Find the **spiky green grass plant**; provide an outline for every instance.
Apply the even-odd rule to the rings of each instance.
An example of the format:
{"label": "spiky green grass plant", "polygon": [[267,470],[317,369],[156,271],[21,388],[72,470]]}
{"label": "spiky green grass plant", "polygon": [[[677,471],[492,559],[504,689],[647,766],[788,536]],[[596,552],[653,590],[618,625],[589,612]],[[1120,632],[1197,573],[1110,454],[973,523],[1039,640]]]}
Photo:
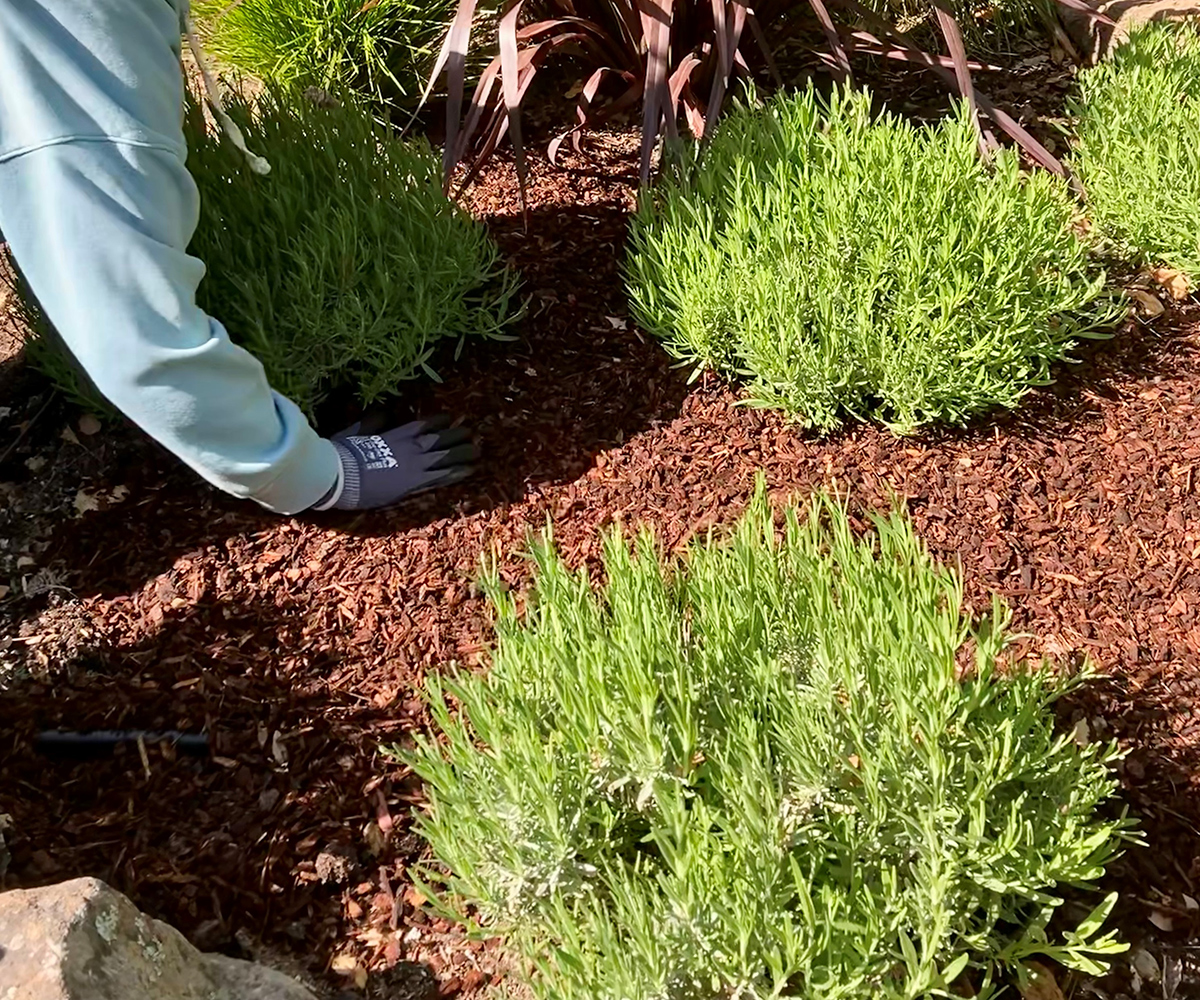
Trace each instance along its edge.
{"label": "spiky green grass plant", "polygon": [[1116,316],[1103,281],[1071,228],[1076,209],[1064,182],[1043,172],[1025,176],[1014,153],[1000,152],[991,166],[981,163],[966,109],[935,127],[919,128],[892,116],[873,117],[868,93],[839,91],[825,104],[812,89],[758,107],[742,107],[719,128],[706,155],[663,180],[636,216],[626,274],[638,322],[665,341],[669,350],[697,368],[711,367],[748,378],[752,404],[782,408],[806,425],[829,431],[847,419],[878,419],[902,433],[934,421],[958,423],[991,407],[1015,407],[1032,386],[1049,382],[1052,364],[1067,357],[1076,338],[1089,335]]}
{"label": "spiky green grass plant", "polygon": [[206,46],[233,68],[260,78],[289,85],[314,86],[339,92],[353,87],[373,100],[403,106],[413,104],[420,95],[429,61],[454,12],[457,0],[248,0],[193,0],[193,9],[204,32]]}
{"label": "spiky green grass plant", "polygon": [[697,543],[682,563],[664,566],[652,535],[643,531],[634,550],[615,532],[604,544],[605,587],[595,593],[585,571],[569,572],[549,541],[533,547],[537,583],[524,601],[488,579],[498,634],[489,672],[430,678],[428,694],[436,734],[397,754],[427,782],[428,806],[418,823],[438,862],[426,875],[446,888],[439,905],[475,908],[486,934],[504,934],[530,964],[534,994],[546,1000],[651,1000],[655,998],[907,998],[934,996],[965,975],[984,996],[1026,957],[1043,956],[1092,972],[1122,946],[1101,929],[1115,898],[1105,899],[1083,923],[1047,930],[1062,901],[1055,886],[1092,884],[1129,835],[1126,821],[1097,818],[1096,806],[1113,794],[1113,745],[1080,745],[1056,731],[1050,703],[1077,682],[1049,671],[1000,675],[996,662],[1008,640],[1004,608],[976,623],[963,614],[961,580],[932,561],[904,516],[878,517],[873,532],[858,540],[843,509],[822,499],[786,515],[780,537],[762,488],[728,541]]}
{"label": "spiky green grass plant", "polygon": [[377,125],[367,110],[351,102],[323,108],[288,91],[271,89],[253,103],[234,97],[228,111],[244,127],[250,147],[274,165],[266,178],[252,173],[235,147],[207,127],[197,107],[188,118],[189,167],[201,191],[201,218],[190,249],[209,269],[199,289],[199,303],[226,325],[232,337],[261,359],[275,388],[309,411],[333,388],[345,389],[367,404],[400,389],[402,381],[433,372],[428,363],[436,347],[448,340],[502,336],[516,314],[516,280],[483,228],[442,194],[438,159],[425,143],[403,143]]}
{"label": "spiky green grass plant", "polygon": [[1195,22],[1182,24],[1154,23],[1139,30],[1107,60],[1081,73],[1072,110],[1078,119],[1078,141],[1072,162],[1086,189],[1090,210],[1102,233],[1141,263],[1166,264],[1200,278],[1200,35]]}

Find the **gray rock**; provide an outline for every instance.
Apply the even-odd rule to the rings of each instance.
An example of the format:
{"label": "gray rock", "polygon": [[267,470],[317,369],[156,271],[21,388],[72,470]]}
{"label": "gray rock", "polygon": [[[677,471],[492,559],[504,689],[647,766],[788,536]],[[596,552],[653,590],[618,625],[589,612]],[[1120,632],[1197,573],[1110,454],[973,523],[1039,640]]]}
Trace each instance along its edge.
{"label": "gray rock", "polygon": [[231,1000],[316,1000],[312,993],[292,979],[266,966],[218,955],[204,955],[208,970],[218,989],[217,996]]}
{"label": "gray rock", "polygon": [[1087,0],[1093,9],[1111,19],[1116,25],[1101,24],[1080,11],[1060,7],[1060,15],[1072,40],[1086,61],[1093,63],[1107,55],[1115,47],[1127,39],[1132,30],[1152,21],[1163,20],[1181,20],[1200,15],[1200,0]]}
{"label": "gray rock", "polygon": [[96,879],[83,878],[35,890],[15,890],[0,894],[0,1000],[316,1000],[312,992],[272,969],[218,955],[203,955],[176,930],[139,912],[127,898]]}

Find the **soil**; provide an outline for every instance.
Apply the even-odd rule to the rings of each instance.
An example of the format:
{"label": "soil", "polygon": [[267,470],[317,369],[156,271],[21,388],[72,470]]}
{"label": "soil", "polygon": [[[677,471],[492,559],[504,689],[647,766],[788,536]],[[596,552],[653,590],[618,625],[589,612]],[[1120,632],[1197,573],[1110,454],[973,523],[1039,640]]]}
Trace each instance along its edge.
{"label": "soil", "polygon": [[[408,868],[422,854],[407,817],[421,803],[418,784],[380,752],[425,722],[417,691],[424,673],[450,663],[483,664],[489,637],[488,611],[473,583],[481,555],[499,550],[506,580],[522,585],[524,540],[549,524],[570,562],[595,566],[603,527],[652,523],[668,549],[737,518],[761,470],[779,502],[825,488],[862,513],[900,501],[937,557],[960,565],[971,608],[983,612],[997,593],[1011,606],[1020,639],[1012,659],[1090,660],[1105,674],[1063,711],[1068,726],[1085,719],[1094,738],[1116,737],[1129,752],[1120,769],[1124,800],[1141,821],[1148,847],[1131,850],[1104,882],[1122,893],[1118,928],[1135,947],[1104,981],[1063,980],[1076,995],[1200,996],[1193,940],[1200,919],[1200,497],[1200,306],[1173,306],[1152,324],[1133,318],[1112,341],[1091,345],[1021,409],[962,429],[903,439],[867,426],[818,440],[776,414],[739,407],[736,387],[708,378],[694,385],[630,321],[618,269],[636,182],[636,137],[620,130],[591,138],[592,157],[557,171],[534,158],[525,227],[508,163],[498,160],[469,198],[525,280],[530,302],[520,341],[470,350],[444,380],[403,398],[404,414],[450,412],[474,427],[485,459],[474,480],[383,514],[279,519],[213,492],[119,421],[75,412],[24,366],[11,334],[0,360],[0,813],[11,814],[7,888],[96,874],[209,950],[290,956],[334,986],[391,998],[467,992],[504,977],[505,959],[422,910]],[[33,737],[49,728],[207,731],[212,754],[189,758],[151,742],[80,762],[39,756]]]}

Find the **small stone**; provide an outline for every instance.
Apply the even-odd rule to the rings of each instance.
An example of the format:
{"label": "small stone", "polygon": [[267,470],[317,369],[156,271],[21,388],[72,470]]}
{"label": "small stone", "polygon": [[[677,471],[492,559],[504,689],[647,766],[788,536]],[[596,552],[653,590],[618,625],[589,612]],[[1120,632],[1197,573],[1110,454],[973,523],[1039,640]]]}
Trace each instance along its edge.
{"label": "small stone", "polygon": [[387,839],[378,823],[372,820],[365,825],[363,833],[370,853],[377,857],[382,855],[386,847]]}
{"label": "small stone", "polygon": [[1144,948],[1140,948],[1132,955],[1131,964],[1134,970],[1143,979],[1152,983],[1158,983],[1161,978],[1161,970],[1158,962],[1150,952]]}
{"label": "small stone", "polygon": [[281,733],[276,731],[272,734],[271,741],[271,754],[278,765],[282,768],[286,768],[288,763],[288,754]]}
{"label": "small stone", "polygon": [[345,846],[331,844],[318,854],[314,864],[316,873],[323,883],[347,884],[353,875],[358,862],[356,854]]}
{"label": "small stone", "polygon": [[1170,914],[1158,910],[1154,910],[1149,917],[1151,923],[1159,930],[1165,932],[1171,932],[1174,928],[1174,924],[1173,919]]}

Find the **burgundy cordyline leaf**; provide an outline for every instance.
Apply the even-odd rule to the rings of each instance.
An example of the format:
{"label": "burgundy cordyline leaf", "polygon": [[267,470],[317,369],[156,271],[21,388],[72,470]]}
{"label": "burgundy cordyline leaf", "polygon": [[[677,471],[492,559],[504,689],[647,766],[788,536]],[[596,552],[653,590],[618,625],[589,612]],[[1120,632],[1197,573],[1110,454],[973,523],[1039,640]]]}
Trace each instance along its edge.
{"label": "burgundy cordyline leaf", "polygon": [[[1005,111],[994,104],[985,95],[977,94],[980,108],[990,117],[1037,162],[1045,168],[1062,177],[1069,176],[1064,166],[1057,158]],[[1072,177],[1072,187],[1076,186]]]}
{"label": "burgundy cordyline leaf", "polygon": [[[555,166],[562,143],[569,138],[577,153],[582,153],[581,131],[590,124],[597,124],[633,106],[642,96],[643,82],[626,70],[619,70],[613,67],[602,67],[595,71],[582,88],[576,110],[577,124],[551,142],[548,148],[548,157]],[[591,105],[604,78],[610,75],[619,76],[629,85],[623,94],[601,110],[594,110]]]}
{"label": "burgundy cordyline leaf", "polygon": [[840,82],[848,85],[852,83],[852,75],[848,55],[832,18],[823,0],[809,0],[810,5],[816,15],[829,42],[832,55],[832,65]]}
{"label": "burgundy cordyline leaf", "polygon": [[959,27],[951,9],[945,0],[933,0],[937,22],[947,44],[953,65],[955,80],[960,94],[966,99],[972,125],[976,133],[981,155],[986,159],[990,157],[991,150],[985,138],[979,116],[975,90],[969,68],[965,46]]}
{"label": "burgundy cordyline leaf", "polygon": [[522,6],[522,0],[514,0],[502,17],[499,26],[499,38],[501,65],[501,74],[509,137],[513,147],[518,183],[519,201],[527,223],[526,186],[527,172],[521,133],[518,64],[517,20]]}
{"label": "burgundy cordyline leaf", "polygon": [[[578,44],[599,58],[604,58],[607,39],[600,35],[595,25],[573,17],[535,23],[517,31],[517,42],[540,39],[536,44],[527,45],[517,50],[517,103],[518,109],[537,69],[549,53],[570,44]],[[474,178],[482,164],[493,152],[508,129],[508,101],[502,98],[498,105],[492,105],[491,95],[495,82],[503,76],[502,56],[498,54],[484,70],[473,97],[466,124],[461,131],[452,160],[455,165],[466,160],[484,114],[491,112],[488,124],[483,131],[484,139],[482,149],[469,165],[467,174],[459,188],[464,190]]]}
{"label": "burgundy cordyline leaf", "polygon": [[[916,61],[923,63],[932,71],[954,86],[958,84],[957,72],[948,71],[938,59],[911,43],[885,20],[856,0],[837,0],[849,11],[870,27],[876,34],[885,38],[893,45],[910,53]],[[1061,176],[1067,176],[1067,171],[1061,162],[1006,112],[1000,109],[984,95],[975,92],[974,96],[978,107],[994,121],[1032,158],[1044,167]]]}
{"label": "burgundy cordyline leaf", "polygon": [[591,111],[591,105],[605,77],[617,71],[610,67],[600,67],[594,71],[581,88],[576,107],[576,125],[552,141],[549,145],[547,152],[548,158],[553,166],[558,166],[557,156],[563,142],[570,137],[578,153],[580,147],[579,138],[580,130],[586,125]]}
{"label": "burgundy cordyline leaf", "polygon": [[[517,101],[519,105],[527,92],[537,70],[548,54],[556,49],[578,42],[586,42],[591,38],[588,34],[580,32],[552,36],[537,45],[520,50],[518,60],[518,84]],[[488,124],[483,133],[485,138],[481,149],[472,160],[459,187],[459,192],[465,190],[475,178],[486,161],[493,153],[508,131],[509,120],[504,103],[494,108]],[[462,159],[466,159],[466,148],[463,149]],[[486,106],[480,102],[477,106],[482,109]]]}
{"label": "burgundy cordyline leaf", "polygon": [[631,63],[640,60],[641,55],[642,25],[640,13],[637,3],[630,0],[602,0],[599,5],[606,12],[613,23],[620,26],[620,34],[626,44]]}
{"label": "burgundy cordyline leaf", "polygon": [[[868,31],[854,31],[845,43],[848,51],[913,63],[928,67],[941,66],[947,69],[953,69],[953,61],[948,57],[943,55],[894,47],[889,48],[887,44]],[[972,72],[991,71],[1003,71],[1004,67],[971,60],[968,65]]]}
{"label": "burgundy cordyline leaf", "polygon": [[725,0],[711,0],[712,4],[717,57],[717,66],[714,74],[708,105],[708,119],[705,123],[702,135],[706,137],[710,124],[714,122],[724,98],[733,65],[731,32],[733,27],[727,16],[727,6]]}
{"label": "burgundy cordyline leaf", "polygon": [[466,54],[469,49],[471,30],[478,0],[459,0],[459,5],[418,107],[418,111],[426,102],[443,70],[448,74],[447,134],[443,156],[444,185],[448,188],[455,163],[453,152],[456,145],[461,119],[465,85]]}
{"label": "burgundy cordyline leaf", "polygon": [[668,91],[670,95],[671,102],[678,104],[683,90],[688,84],[695,69],[702,65],[702,58],[693,51],[684,56],[679,64],[670,75],[668,83]]}
{"label": "burgundy cordyline leaf", "polygon": [[640,178],[643,185],[649,182],[653,154],[665,116],[669,136],[675,129],[674,106],[669,107],[670,97],[667,81],[670,35],[674,0],[637,0],[641,17],[642,28],[646,43],[646,68],[645,72],[643,125]]}
{"label": "burgundy cordyline leaf", "polygon": [[[702,59],[694,53],[688,53],[671,75],[669,83],[670,101],[670,115],[677,116],[677,109],[682,105],[688,120],[689,127],[695,135],[702,135],[704,130],[704,115],[690,89],[690,78],[695,69],[702,65]],[[685,94],[692,96],[685,98]]]}
{"label": "burgundy cordyline leaf", "polygon": [[705,115],[700,122],[701,131],[696,135],[708,139],[716,125],[732,75],[736,57],[746,23],[748,8],[741,0],[734,0],[727,4],[725,0],[712,0],[718,64],[713,75],[712,87]]}
{"label": "burgundy cordyline leaf", "polygon": [[[782,88],[785,84],[775,62],[772,51],[758,18],[751,9],[746,7],[746,21],[759,47],[769,73],[776,85]],[[739,50],[735,56],[735,63],[748,73],[748,67]]]}

